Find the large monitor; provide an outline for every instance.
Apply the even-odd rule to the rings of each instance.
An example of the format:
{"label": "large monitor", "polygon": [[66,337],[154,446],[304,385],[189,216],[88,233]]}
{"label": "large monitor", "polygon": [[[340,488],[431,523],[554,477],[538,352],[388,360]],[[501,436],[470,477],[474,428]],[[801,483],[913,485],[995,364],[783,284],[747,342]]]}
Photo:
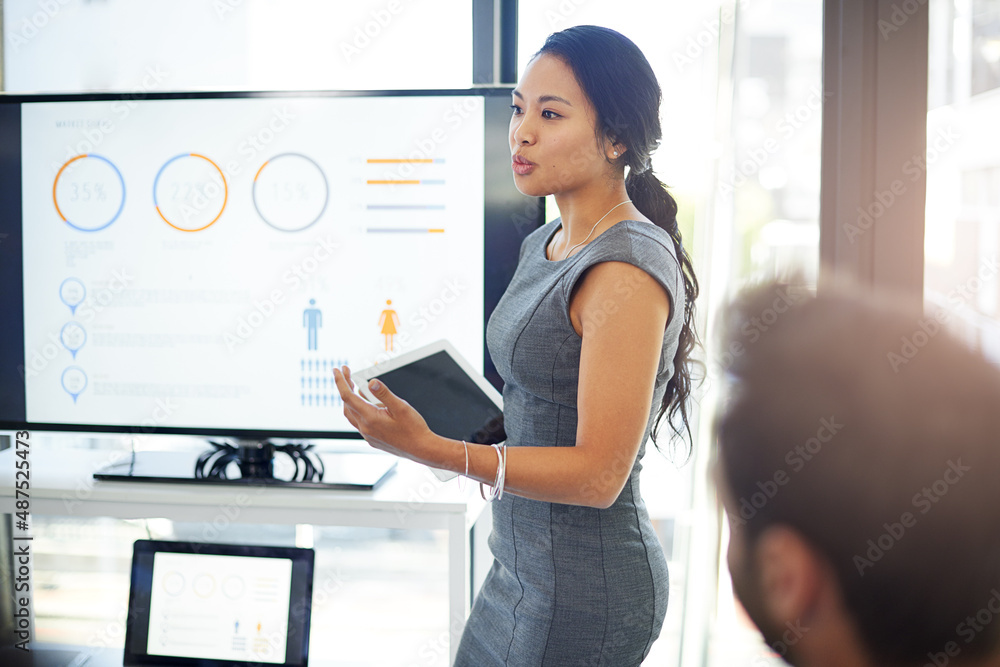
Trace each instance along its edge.
{"label": "large monitor", "polygon": [[541,200],[523,197],[513,186],[507,137],[510,89],[288,93],[202,93],[45,95],[0,97],[0,354],[0,428],[273,437],[352,437],[355,433],[343,416],[331,373],[334,365],[363,367],[440,338],[447,339],[499,387],[484,341],[485,323],[513,273],[522,238],[543,222]]}

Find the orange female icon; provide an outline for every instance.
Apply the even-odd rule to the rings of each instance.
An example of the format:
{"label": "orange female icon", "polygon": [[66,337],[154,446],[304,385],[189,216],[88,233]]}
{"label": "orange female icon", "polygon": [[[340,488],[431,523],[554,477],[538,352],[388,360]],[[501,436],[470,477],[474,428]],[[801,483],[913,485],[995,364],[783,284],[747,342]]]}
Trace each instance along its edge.
{"label": "orange female icon", "polygon": [[[379,321],[380,333],[385,336],[385,351],[390,352],[393,348],[393,336],[398,333],[399,319],[396,311],[390,308],[386,308],[381,313]],[[387,299],[385,304],[389,307],[392,303],[391,299]]]}

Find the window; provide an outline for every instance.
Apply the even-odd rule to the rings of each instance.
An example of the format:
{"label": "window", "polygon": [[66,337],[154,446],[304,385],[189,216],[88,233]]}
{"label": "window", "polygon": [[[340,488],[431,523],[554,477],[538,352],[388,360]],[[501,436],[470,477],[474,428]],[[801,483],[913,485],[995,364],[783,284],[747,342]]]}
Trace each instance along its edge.
{"label": "window", "polygon": [[932,0],[930,31],[929,54],[929,103],[926,165],[927,175],[924,293],[926,309],[963,340],[1000,364],[1000,142],[995,133],[995,120],[1000,112],[1000,5],[996,0]]}
{"label": "window", "polygon": [[[719,114],[724,114],[721,95],[732,94],[731,116],[719,137],[724,148],[719,163],[719,178],[715,200],[717,211],[713,224],[713,246],[706,251],[711,259],[715,305],[747,284],[780,279],[815,288],[819,261],[820,159],[823,92],[822,72],[823,4],[820,0],[772,0],[768,2],[738,2],[734,22],[732,72],[720,82]],[[729,527],[723,523],[716,621],[708,666],[784,664],[764,642],[734,598],[725,561]],[[709,378],[716,386],[732,358],[723,353],[709,357]],[[708,389],[706,403],[715,404],[718,386]],[[708,331],[706,340],[714,341],[714,332]]]}
{"label": "window", "polygon": [[976,95],[1000,87],[1000,4],[993,0],[974,0],[971,17],[972,39],[971,59],[972,65],[972,94]]}
{"label": "window", "polygon": [[269,90],[467,88],[472,80],[472,0],[436,0],[434,10],[406,0],[359,0],[348,3],[319,0],[147,0],[139,4],[128,0],[92,0],[88,2],[8,0],[4,4],[4,88],[9,92],[111,90]]}

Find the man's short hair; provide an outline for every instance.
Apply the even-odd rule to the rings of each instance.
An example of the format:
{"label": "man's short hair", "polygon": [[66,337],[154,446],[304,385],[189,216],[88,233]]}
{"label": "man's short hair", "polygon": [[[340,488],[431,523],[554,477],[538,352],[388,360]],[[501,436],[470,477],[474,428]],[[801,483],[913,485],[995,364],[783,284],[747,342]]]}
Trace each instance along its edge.
{"label": "man's short hair", "polygon": [[745,293],[727,313],[724,348],[731,353],[729,395],[717,428],[721,473],[731,493],[730,525],[743,531],[749,546],[770,526],[785,525],[800,533],[833,567],[847,607],[870,653],[884,663],[922,661],[954,642],[963,660],[984,655],[997,646],[1000,627],[1000,369],[949,335],[940,318],[899,309],[889,301],[837,292],[797,296],[785,285],[767,285]]}

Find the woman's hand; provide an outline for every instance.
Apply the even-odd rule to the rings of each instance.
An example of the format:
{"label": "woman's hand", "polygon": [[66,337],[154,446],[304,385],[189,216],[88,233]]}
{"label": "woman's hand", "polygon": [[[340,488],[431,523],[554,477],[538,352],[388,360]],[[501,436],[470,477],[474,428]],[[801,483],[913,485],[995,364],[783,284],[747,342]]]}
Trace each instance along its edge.
{"label": "woman's hand", "polygon": [[379,380],[370,380],[368,388],[381,404],[374,405],[355,392],[355,386],[350,376],[350,369],[346,365],[340,369],[334,368],[333,372],[336,384],[344,403],[344,415],[370,445],[380,450],[423,463],[432,463],[425,457],[432,446],[431,442],[435,437],[420,414],[404,400],[396,396]]}

